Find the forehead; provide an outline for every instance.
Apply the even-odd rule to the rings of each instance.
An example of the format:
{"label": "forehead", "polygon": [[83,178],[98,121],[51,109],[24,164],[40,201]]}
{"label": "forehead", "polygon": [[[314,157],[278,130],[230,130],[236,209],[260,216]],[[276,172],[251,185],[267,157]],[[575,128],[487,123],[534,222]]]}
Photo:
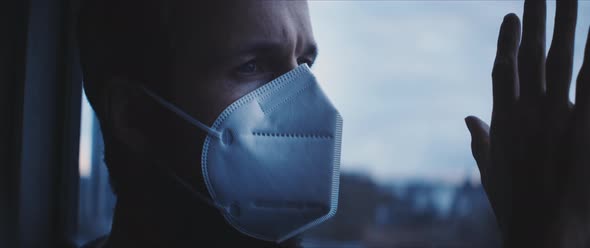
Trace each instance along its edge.
{"label": "forehead", "polygon": [[234,1],[202,1],[206,2],[216,2],[203,5],[192,4],[181,6],[177,12],[179,16],[173,17],[177,20],[176,37],[184,55],[192,54],[201,56],[210,53],[218,54],[223,51],[241,47],[244,43],[261,42],[271,42],[295,49],[299,49],[314,43],[313,35],[306,1],[258,0],[238,0]]}

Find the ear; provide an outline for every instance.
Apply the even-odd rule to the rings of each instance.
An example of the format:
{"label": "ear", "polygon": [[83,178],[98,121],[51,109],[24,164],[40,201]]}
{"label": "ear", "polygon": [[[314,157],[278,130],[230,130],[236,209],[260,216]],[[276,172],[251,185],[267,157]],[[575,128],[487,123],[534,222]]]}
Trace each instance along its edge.
{"label": "ear", "polygon": [[113,78],[106,83],[108,83],[107,102],[106,101],[108,121],[110,124],[109,129],[114,139],[127,147],[137,154],[144,154],[148,151],[147,142],[148,138],[145,130],[142,130],[142,124],[145,120],[141,106],[144,99],[141,94],[136,84],[125,79],[121,78]]}

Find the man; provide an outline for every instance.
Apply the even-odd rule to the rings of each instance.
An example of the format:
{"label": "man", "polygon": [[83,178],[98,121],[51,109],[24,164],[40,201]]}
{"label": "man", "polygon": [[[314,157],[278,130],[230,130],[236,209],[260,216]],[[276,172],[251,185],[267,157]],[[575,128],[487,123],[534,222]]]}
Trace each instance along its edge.
{"label": "man", "polygon": [[[81,12],[79,35],[86,94],[99,118],[105,142],[105,158],[117,198],[112,230],[108,238],[96,241],[106,247],[297,247],[302,226],[296,226],[286,240],[257,236],[231,218],[243,209],[219,204],[223,197],[211,195],[213,184],[209,174],[200,172],[216,168],[203,165],[212,158],[201,153],[213,142],[221,147],[242,137],[216,128],[218,120],[243,97],[270,87],[275,90],[275,82],[293,82],[280,91],[284,96],[273,96],[272,107],[293,98],[302,87],[295,83],[315,83],[313,77],[308,75],[304,64],[312,66],[317,54],[306,1],[210,1],[202,2],[183,0],[166,1],[150,0],[89,0]],[[482,181],[499,222],[506,247],[581,247],[588,244],[590,218],[586,163],[589,159],[583,149],[590,143],[590,131],[586,124],[590,119],[590,70],[588,48],[578,82],[576,106],[570,105],[567,96],[572,69],[573,36],[575,24],[576,1],[559,1],[553,43],[546,64],[544,57],[545,1],[531,0],[525,3],[523,40],[519,51],[520,23],[514,14],[507,15],[501,27],[497,58],[493,72],[494,92],[494,108],[491,130],[479,119],[472,117],[465,119],[473,137],[472,149],[482,175]],[[304,99],[322,100],[315,111],[327,110],[328,122],[337,124],[338,116],[319,94]],[[252,147],[249,152],[269,153],[282,147]],[[260,115],[243,115],[236,125],[247,125]],[[328,134],[314,136],[336,141],[338,133],[332,128]],[[325,182],[337,182],[332,174],[326,173]],[[300,101],[291,111],[311,105]],[[297,115],[289,115],[288,121],[301,122]],[[254,177],[243,179],[253,183],[263,179]],[[226,191],[249,191],[245,188],[230,188]],[[329,148],[337,148],[337,142],[328,143]],[[276,230],[288,226],[274,223]],[[327,168],[336,168],[335,164],[326,164]],[[332,193],[334,188],[324,182]],[[296,182],[302,188],[305,182]],[[215,161],[223,163],[222,157]]]}

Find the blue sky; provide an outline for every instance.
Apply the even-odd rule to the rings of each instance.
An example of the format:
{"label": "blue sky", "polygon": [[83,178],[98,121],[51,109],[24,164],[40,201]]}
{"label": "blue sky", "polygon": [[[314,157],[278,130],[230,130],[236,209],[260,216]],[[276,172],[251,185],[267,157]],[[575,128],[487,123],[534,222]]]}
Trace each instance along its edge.
{"label": "blue sky", "polygon": [[[523,1],[310,1],[310,9],[315,38],[319,45],[320,55],[314,68],[322,86],[343,115],[344,120],[342,160],[342,170],[364,173],[382,182],[396,182],[411,179],[433,180],[451,183],[460,183],[466,175],[477,182],[479,175],[470,151],[470,137],[462,119],[468,115],[475,115],[489,122],[492,104],[491,81],[491,70],[495,54],[497,37],[500,24],[505,14],[513,12],[522,17]],[[574,72],[576,76],[581,65],[584,43],[590,24],[590,1],[581,1],[579,7]],[[555,2],[548,2],[548,48],[553,28]]]}

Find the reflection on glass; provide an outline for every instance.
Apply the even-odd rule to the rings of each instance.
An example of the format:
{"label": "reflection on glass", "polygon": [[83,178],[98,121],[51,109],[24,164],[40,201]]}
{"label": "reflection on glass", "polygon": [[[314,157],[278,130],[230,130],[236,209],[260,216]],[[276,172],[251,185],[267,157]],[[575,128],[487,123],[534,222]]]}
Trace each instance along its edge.
{"label": "reflection on glass", "polygon": [[88,178],[91,174],[92,152],[93,145],[92,140],[93,116],[94,114],[91,107],[85,94],[82,94],[81,111],[80,139],[79,156],[79,173],[81,178]]}
{"label": "reflection on glass", "polygon": [[112,192],[109,183],[108,172],[103,160],[103,148],[102,137],[96,117],[89,104],[85,94],[83,94],[82,105],[79,169],[80,175],[78,217],[77,242],[82,244],[106,234],[110,231],[115,201],[115,197]]}

